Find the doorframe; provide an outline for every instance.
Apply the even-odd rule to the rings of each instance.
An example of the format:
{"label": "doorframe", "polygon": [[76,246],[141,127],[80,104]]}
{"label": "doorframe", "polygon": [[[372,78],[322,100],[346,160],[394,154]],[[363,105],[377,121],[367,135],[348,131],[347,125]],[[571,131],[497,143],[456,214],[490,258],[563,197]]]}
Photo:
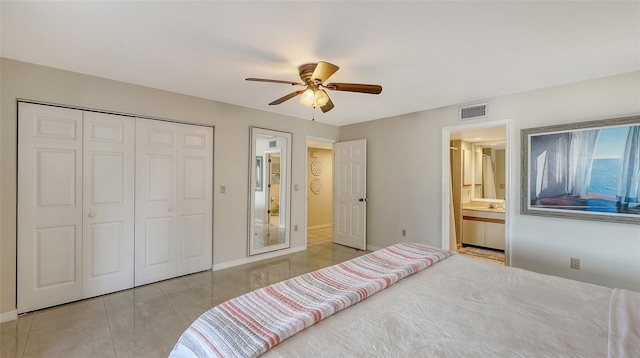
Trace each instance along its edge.
{"label": "doorframe", "polygon": [[[309,141],[315,141],[328,143],[332,145],[332,154],[334,150],[333,145],[339,141],[336,139],[326,138],[306,135],[305,140],[305,158],[304,193],[305,202],[304,209],[304,246],[306,250],[308,241],[308,209],[309,187],[308,183],[309,177],[308,175],[310,166],[308,153],[309,151]],[[333,218],[333,212],[332,215],[332,229],[334,225]],[[334,177],[332,174],[332,187],[333,185]],[[332,166],[333,164],[333,158],[332,160]]]}
{"label": "doorframe", "polygon": [[449,249],[450,245],[450,207],[451,174],[450,163],[450,134],[454,132],[504,126],[506,134],[505,143],[506,152],[505,155],[505,179],[506,183],[505,200],[505,266],[510,266],[511,256],[510,231],[511,221],[511,217],[510,213],[513,207],[517,207],[513,194],[514,190],[511,172],[511,163],[512,153],[514,149],[512,143],[510,123],[510,119],[502,119],[476,123],[463,124],[452,126],[442,128],[442,184],[441,191],[442,195],[441,208],[443,214],[441,224],[442,232],[441,245],[443,249]]}

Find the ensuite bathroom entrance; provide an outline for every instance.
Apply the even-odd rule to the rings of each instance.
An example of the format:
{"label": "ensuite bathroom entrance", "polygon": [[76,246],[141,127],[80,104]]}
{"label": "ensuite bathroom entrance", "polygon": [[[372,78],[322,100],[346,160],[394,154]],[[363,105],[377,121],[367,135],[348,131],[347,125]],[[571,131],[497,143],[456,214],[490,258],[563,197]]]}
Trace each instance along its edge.
{"label": "ensuite bathroom entrance", "polygon": [[506,233],[506,195],[508,186],[507,179],[507,134],[505,125],[495,125],[487,127],[478,127],[462,126],[458,129],[454,128],[449,132],[449,143],[450,193],[449,197],[451,209],[449,212],[451,248],[455,247],[460,254],[499,264],[505,265]]}

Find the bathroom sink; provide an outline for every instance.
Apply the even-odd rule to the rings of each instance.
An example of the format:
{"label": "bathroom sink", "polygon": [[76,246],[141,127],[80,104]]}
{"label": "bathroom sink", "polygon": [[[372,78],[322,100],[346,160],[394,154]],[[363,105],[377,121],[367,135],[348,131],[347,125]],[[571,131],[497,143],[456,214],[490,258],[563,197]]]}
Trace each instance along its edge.
{"label": "bathroom sink", "polygon": [[490,208],[487,206],[481,206],[471,205],[469,206],[463,206],[462,210],[463,209],[468,210],[474,210],[492,212],[499,212],[504,213],[506,209],[502,208]]}

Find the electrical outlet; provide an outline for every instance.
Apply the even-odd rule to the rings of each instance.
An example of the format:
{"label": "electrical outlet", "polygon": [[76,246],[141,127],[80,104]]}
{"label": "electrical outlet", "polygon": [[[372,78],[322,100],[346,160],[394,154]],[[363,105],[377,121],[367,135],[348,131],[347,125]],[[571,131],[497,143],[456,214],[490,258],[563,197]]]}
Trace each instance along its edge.
{"label": "electrical outlet", "polygon": [[297,232],[298,230],[298,225],[294,225],[294,231]]}
{"label": "electrical outlet", "polygon": [[224,194],[225,192],[226,194],[226,185],[220,185],[220,193]]}
{"label": "electrical outlet", "polygon": [[580,270],[580,259],[578,258],[571,258],[571,264],[570,264],[572,269],[575,269]]}
{"label": "electrical outlet", "polygon": [[406,237],[406,229],[402,229],[402,236],[405,237]]}

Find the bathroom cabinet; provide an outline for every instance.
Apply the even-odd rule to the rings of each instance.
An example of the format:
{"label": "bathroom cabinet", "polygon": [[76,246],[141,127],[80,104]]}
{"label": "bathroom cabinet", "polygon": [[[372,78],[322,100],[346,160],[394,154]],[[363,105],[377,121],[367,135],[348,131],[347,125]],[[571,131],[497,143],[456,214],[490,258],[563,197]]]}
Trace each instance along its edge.
{"label": "bathroom cabinet", "polygon": [[463,209],[463,221],[462,240],[463,244],[478,246],[501,250],[505,250],[505,241],[504,212]]}

